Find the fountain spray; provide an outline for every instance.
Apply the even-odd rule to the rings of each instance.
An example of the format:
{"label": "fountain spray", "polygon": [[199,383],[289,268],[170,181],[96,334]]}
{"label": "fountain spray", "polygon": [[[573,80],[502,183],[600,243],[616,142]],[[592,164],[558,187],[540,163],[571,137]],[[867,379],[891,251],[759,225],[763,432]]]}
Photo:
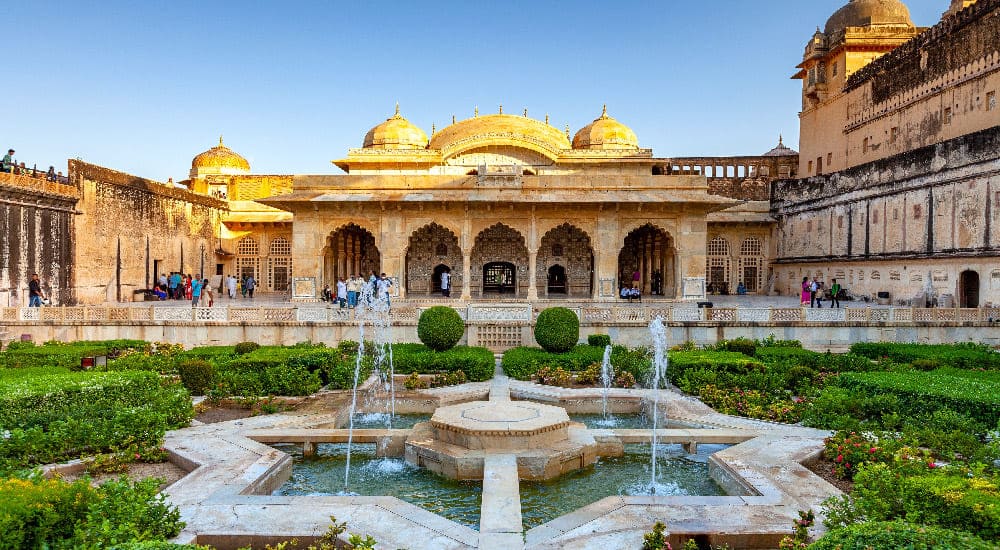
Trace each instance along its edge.
{"label": "fountain spray", "polygon": [[658,399],[660,391],[660,381],[666,374],[668,363],[666,348],[666,332],[662,317],[658,316],[650,323],[649,327],[654,346],[652,363],[653,369],[652,391],[653,395],[651,449],[651,493],[656,494],[657,478],[657,436],[658,412]]}

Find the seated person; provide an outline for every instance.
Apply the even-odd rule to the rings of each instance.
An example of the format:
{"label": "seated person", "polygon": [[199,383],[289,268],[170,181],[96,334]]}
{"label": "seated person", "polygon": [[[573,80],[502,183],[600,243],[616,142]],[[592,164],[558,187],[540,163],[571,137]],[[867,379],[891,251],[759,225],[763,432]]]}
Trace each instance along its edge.
{"label": "seated person", "polygon": [[741,280],[738,284],[737,289],[737,294],[740,295],[745,295],[747,294],[747,290],[743,282]]}
{"label": "seated person", "polygon": [[156,295],[159,300],[166,300],[167,296],[167,295],[166,291],[161,287],[163,286],[156,286],[153,290],[154,294]]}
{"label": "seated person", "polygon": [[622,287],[620,290],[620,298],[624,299],[628,299],[630,294],[630,289],[627,287]]}
{"label": "seated person", "polygon": [[633,286],[629,291],[629,301],[631,302],[632,299],[635,299],[641,302],[641,293],[638,287]]}

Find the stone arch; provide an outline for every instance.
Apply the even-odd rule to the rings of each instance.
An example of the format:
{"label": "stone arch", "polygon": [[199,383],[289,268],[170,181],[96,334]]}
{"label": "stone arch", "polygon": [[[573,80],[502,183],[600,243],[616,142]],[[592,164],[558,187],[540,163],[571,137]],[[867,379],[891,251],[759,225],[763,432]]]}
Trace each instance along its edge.
{"label": "stone arch", "polygon": [[440,289],[440,280],[435,278],[437,266],[444,265],[449,269],[452,276],[451,283],[453,288],[462,288],[462,268],[463,256],[458,237],[453,231],[439,224],[432,222],[416,230],[410,235],[405,260],[405,287],[408,296],[429,296]]}
{"label": "stone arch", "polygon": [[[570,223],[563,223],[545,233],[541,239],[536,260],[536,288],[545,290],[547,295],[552,294],[555,298],[592,297],[593,291],[594,252],[589,234]],[[556,285],[557,292],[550,293],[552,274],[549,270],[556,265],[563,267],[565,280]]]}
{"label": "stone arch", "polygon": [[736,289],[731,283],[732,259],[732,248],[728,239],[720,234],[709,240],[706,250],[706,289],[707,293],[724,294],[729,294]]}
{"label": "stone arch", "polygon": [[[677,297],[677,279],[676,275],[677,257],[676,247],[672,235],[651,223],[647,223],[632,230],[624,237],[618,260],[618,288],[629,287],[636,283],[644,295],[657,295],[669,297]],[[638,272],[638,281],[634,276]]]}
{"label": "stone arch", "polygon": [[483,296],[485,288],[490,288],[486,281],[484,268],[489,265],[508,264],[513,267],[514,274],[513,289],[514,297],[523,298],[527,295],[528,282],[529,255],[524,236],[516,230],[502,223],[496,223],[480,232],[476,237],[471,256],[471,287],[479,296]]}
{"label": "stone arch", "polygon": [[381,254],[376,244],[376,240],[372,232],[354,223],[349,223],[330,233],[326,240],[327,245],[324,249],[324,284],[330,284],[332,288],[340,277],[346,278],[359,274],[366,277],[373,271],[381,273]]}
{"label": "stone arch", "polygon": [[290,288],[292,269],[292,253],[290,241],[285,236],[280,236],[272,239],[269,245],[267,263],[267,276],[266,287],[273,291],[280,292],[287,292]]}
{"label": "stone arch", "polygon": [[766,266],[766,259],[764,255],[762,239],[756,236],[749,236],[744,238],[740,246],[739,266],[737,275],[738,281],[743,283],[748,293],[756,293],[764,290],[764,274]]}
{"label": "stone arch", "polygon": [[259,271],[260,263],[260,245],[257,239],[252,236],[245,236],[237,242],[236,251],[236,266],[237,276],[241,279],[252,276],[256,281],[260,281],[260,275]]}

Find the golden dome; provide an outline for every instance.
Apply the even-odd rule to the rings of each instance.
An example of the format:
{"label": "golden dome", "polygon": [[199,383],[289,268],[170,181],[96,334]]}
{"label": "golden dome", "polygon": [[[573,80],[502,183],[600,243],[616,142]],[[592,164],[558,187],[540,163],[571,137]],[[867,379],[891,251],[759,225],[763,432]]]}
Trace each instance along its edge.
{"label": "golden dome", "polygon": [[488,146],[510,146],[528,149],[554,160],[565,150],[571,149],[568,137],[560,130],[546,123],[524,116],[505,114],[493,114],[470,118],[447,126],[432,136],[429,148],[442,151],[444,157],[449,158],[471,149]]}
{"label": "golden dome", "polygon": [[859,27],[883,25],[897,25],[914,26],[907,6],[899,0],[849,0],[851,1],[832,15],[826,24],[824,33],[828,35],[841,31],[848,27]]}
{"label": "golden dome", "polygon": [[577,132],[573,140],[572,147],[578,149],[621,150],[628,149],[638,149],[638,140],[636,134],[628,127],[609,116],[605,105],[601,116]]}
{"label": "golden dome", "polygon": [[229,170],[250,171],[250,166],[247,160],[224,145],[222,137],[220,135],[219,145],[208,150],[196,156],[192,161],[192,172],[207,169],[212,171]]}
{"label": "golden dome", "polygon": [[424,131],[401,116],[397,103],[395,114],[384,122],[371,129],[364,138],[363,148],[388,149],[423,149],[427,147],[428,139]]}

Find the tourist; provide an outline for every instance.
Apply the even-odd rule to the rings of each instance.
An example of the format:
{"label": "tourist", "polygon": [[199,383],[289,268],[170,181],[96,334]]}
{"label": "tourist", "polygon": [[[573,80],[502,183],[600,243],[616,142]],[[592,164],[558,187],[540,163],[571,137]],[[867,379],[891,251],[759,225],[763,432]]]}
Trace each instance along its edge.
{"label": "tourist", "polygon": [[347,301],[347,286],[344,277],[340,277],[337,283],[337,301],[339,304],[340,308],[346,307]]}
{"label": "tourist", "polygon": [[166,289],[168,284],[168,280],[166,274],[161,273],[161,274],[158,279],[157,285],[165,290]]}
{"label": "tourist", "polygon": [[822,307],[821,302],[821,283],[820,283],[814,279],[810,286],[810,307],[816,307],[816,304],[819,304],[819,307]]}
{"label": "tourist", "polygon": [[254,299],[254,293],[257,283],[253,276],[251,275],[246,277],[245,286],[248,297],[252,300]]}
{"label": "tourist", "polygon": [[209,283],[209,279],[202,279],[202,291],[204,296],[208,303],[208,307],[214,307],[214,293]]}
{"label": "tourist", "polygon": [[321,300],[325,302],[332,302],[332,291],[329,284],[325,284],[321,292]]}
{"label": "tourist", "polygon": [[356,307],[359,293],[363,284],[360,274],[356,274],[355,276],[349,278],[347,284],[347,293],[348,307],[352,308]]}
{"label": "tourist", "polygon": [[56,173],[54,167],[55,166],[50,166],[46,175],[46,180],[52,182],[56,182]]}
{"label": "tourist", "polygon": [[839,295],[842,289],[841,285],[837,281],[837,279],[832,279],[831,296],[831,302],[830,306],[831,308],[835,307],[839,309],[840,307]]}
{"label": "tourist", "polygon": [[28,286],[29,292],[29,307],[41,307],[42,302],[45,298],[41,285],[39,274],[35,273],[32,276]]}
{"label": "tourist", "polygon": [[800,305],[803,307],[810,302],[811,290],[811,284],[807,276],[802,278],[801,289]]}
{"label": "tourist", "polygon": [[179,276],[176,272],[172,272],[168,278],[168,294],[171,299],[177,299],[177,288],[179,284]]}
{"label": "tourist", "polygon": [[663,295],[662,286],[662,273],[658,270],[654,270],[652,277],[652,295]]}
{"label": "tourist", "polygon": [[634,285],[629,291],[629,303],[634,299],[639,301],[641,304],[641,292],[637,285]]}
{"label": "tourist", "polygon": [[166,288],[163,284],[154,288],[153,291],[154,294],[160,302],[161,301],[166,300],[167,297]]}
{"label": "tourist", "polygon": [[189,273],[184,279],[184,296],[186,300],[193,300],[193,287],[192,283],[194,278]]}
{"label": "tourist", "polygon": [[446,270],[440,274],[440,279],[442,295],[444,297],[450,297],[450,280],[451,276],[449,271]]}
{"label": "tourist", "polygon": [[186,291],[190,296],[192,307],[198,307],[201,296],[203,285],[200,279],[188,279],[186,286]]}
{"label": "tourist", "polygon": [[237,279],[234,275],[230,274],[227,278],[226,284],[229,298],[231,299],[235,299],[237,291]]}
{"label": "tourist", "polygon": [[9,149],[7,154],[3,157],[2,162],[2,172],[13,173],[14,168],[15,164],[13,157],[15,150],[13,149]]}
{"label": "tourist", "polygon": [[737,295],[746,295],[747,291],[746,287],[742,281],[741,280],[738,284],[737,289]]}
{"label": "tourist", "polygon": [[633,287],[637,287],[640,285],[641,281],[641,276],[640,272],[637,268],[633,274],[632,279],[633,283]]}
{"label": "tourist", "polygon": [[384,272],[383,272],[377,281],[377,298],[385,300],[387,307],[391,307],[389,292],[389,290],[392,285],[391,281]]}

